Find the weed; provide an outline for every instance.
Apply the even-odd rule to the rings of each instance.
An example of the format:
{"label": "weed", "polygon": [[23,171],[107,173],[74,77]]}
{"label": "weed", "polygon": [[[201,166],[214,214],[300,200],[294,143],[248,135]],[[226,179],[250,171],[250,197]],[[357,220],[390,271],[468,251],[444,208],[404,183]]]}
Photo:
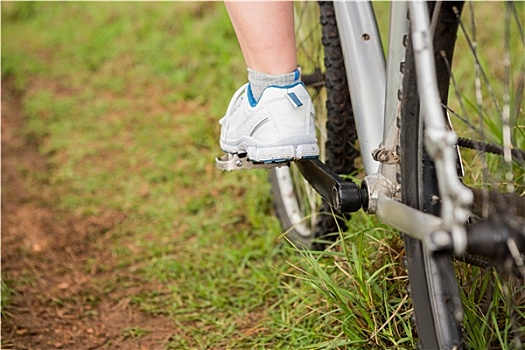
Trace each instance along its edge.
{"label": "weed", "polygon": [[1,300],[1,314],[2,318],[6,318],[10,316],[9,315],[8,309],[14,292],[14,290],[8,286],[3,277],[2,278],[1,282],[0,280],[1,286],[1,296],[0,294]]}
{"label": "weed", "polygon": [[148,334],[148,331],[147,331],[142,328],[138,326],[136,327],[132,327],[124,328],[122,331],[122,335],[126,338],[130,338],[134,339],[142,337]]}

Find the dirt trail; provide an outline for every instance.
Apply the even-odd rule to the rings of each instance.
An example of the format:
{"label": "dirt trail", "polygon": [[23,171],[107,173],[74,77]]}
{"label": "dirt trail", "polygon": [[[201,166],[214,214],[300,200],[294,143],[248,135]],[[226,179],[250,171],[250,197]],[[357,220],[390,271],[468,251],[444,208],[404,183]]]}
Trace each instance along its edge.
{"label": "dirt trail", "polygon": [[[2,349],[164,349],[175,329],[174,323],[166,317],[146,315],[135,308],[130,299],[131,289],[119,289],[119,281],[133,281],[133,273],[119,270],[118,275],[111,270],[117,263],[110,250],[112,229],[126,217],[122,213],[107,211],[95,217],[76,217],[72,214],[58,210],[55,205],[58,199],[52,188],[43,181],[35,181],[36,177],[45,179],[49,168],[46,159],[41,156],[36,143],[26,138],[21,132],[24,122],[22,111],[22,96],[14,92],[9,81],[2,83],[2,224],[2,273],[13,294],[2,314],[8,315],[2,318]],[[149,287],[137,284],[132,291],[135,296]]]}

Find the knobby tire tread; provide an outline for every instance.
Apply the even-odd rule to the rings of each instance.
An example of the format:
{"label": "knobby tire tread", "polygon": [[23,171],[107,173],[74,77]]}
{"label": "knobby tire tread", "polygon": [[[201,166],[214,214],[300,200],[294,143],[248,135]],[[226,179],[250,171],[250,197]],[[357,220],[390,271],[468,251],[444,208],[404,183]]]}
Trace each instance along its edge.
{"label": "knobby tire tread", "polygon": [[[326,103],[327,115],[327,139],[325,144],[326,150],[325,164],[338,174],[350,174],[356,171],[355,160],[360,156],[356,144],[357,136],[351,103],[341,45],[333,2],[318,1],[320,12],[320,18],[322,29],[322,42],[324,49],[325,85],[327,97]],[[331,234],[347,228],[343,219],[333,217],[329,204],[323,201],[321,207],[321,212],[326,214],[320,216],[315,228],[315,238],[319,240],[314,244],[313,249],[324,249],[325,245],[322,241],[333,241],[337,236]]]}

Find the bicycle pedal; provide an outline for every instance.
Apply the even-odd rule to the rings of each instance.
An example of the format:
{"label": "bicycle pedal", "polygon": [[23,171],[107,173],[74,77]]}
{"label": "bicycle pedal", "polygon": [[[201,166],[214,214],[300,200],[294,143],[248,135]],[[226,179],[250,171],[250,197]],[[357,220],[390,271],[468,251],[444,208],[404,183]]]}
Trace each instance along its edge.
{"label": "bicycle pedal", "polygon": [[285,166],[289,166],[291,160],[286,160],[278,162],[254,162],[248,159],[246,154],[236,154],[226,153],[221,157],[215,158],[215,163],[217,168],[224,171],[229,171],[247,169],[251,169],[264,168],[268,169],[272,168]]}

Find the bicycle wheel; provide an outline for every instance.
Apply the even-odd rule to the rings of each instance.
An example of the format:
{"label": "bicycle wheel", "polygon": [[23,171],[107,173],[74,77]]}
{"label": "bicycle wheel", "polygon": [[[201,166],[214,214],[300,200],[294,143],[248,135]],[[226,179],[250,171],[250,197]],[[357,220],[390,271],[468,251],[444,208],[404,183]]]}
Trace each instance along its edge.
{"label": "bicycle wheel", "polygon": [[[450,119],[449,123],[459,137],[458,145],[474,149],[458,153],[458,175],[480,200],[476,204],[469,224],[490,213],[497,212],[501,225],[512,225],[522,234],[525,226],[516,203],[523,203],[524,175],[523,150],[525,144],[523,114],[524,45],[523,32],[523,4],[443,2],[429,5],[435,11],[431,22],[435,25],[434,40],[436,72],[442,105]],[[523,300],[525,293],[522,279],[514,277],[507,267],[509,259],[490,261],[469,255],[464,258],[469,264],[454,262],[451,256],[429,253],[419,241],[405,236],[406,262],[417,331],[422,348],[522,348],[525,313]],[[416,208],[438,215],[440,210],[439,196],[433,164],[425,151],[423,140],[425,126],[420,123],[416,78],[411,41],[409,37],[404,73],[402,110],[400,124],[400,177],[403,201]],[[517,253],[511,260],[522,260],[524,255]],[[465,318],[461,320],[462,301]]]}
{"label": "bicycle wheel", "polygon": [[[312,98],[316,112],[316,126],[320,149],[320,159],[338,174],[350,174],[356,170],[355,160],[358,156],[356,145],[356,134],[342,54],[333,6],[331,2],[303,2],[296,4],[296,16],[298,59],[303,70],[303,80]],[[334,241],[339,229],[345,229],[344,221],[332,214],[330,207],[310,186],[293,163],[291,166],[272,169],[270,176],[275,209],[288,238],[294,245],[305,248],[322,249],[324,245],[323,240]]]}

